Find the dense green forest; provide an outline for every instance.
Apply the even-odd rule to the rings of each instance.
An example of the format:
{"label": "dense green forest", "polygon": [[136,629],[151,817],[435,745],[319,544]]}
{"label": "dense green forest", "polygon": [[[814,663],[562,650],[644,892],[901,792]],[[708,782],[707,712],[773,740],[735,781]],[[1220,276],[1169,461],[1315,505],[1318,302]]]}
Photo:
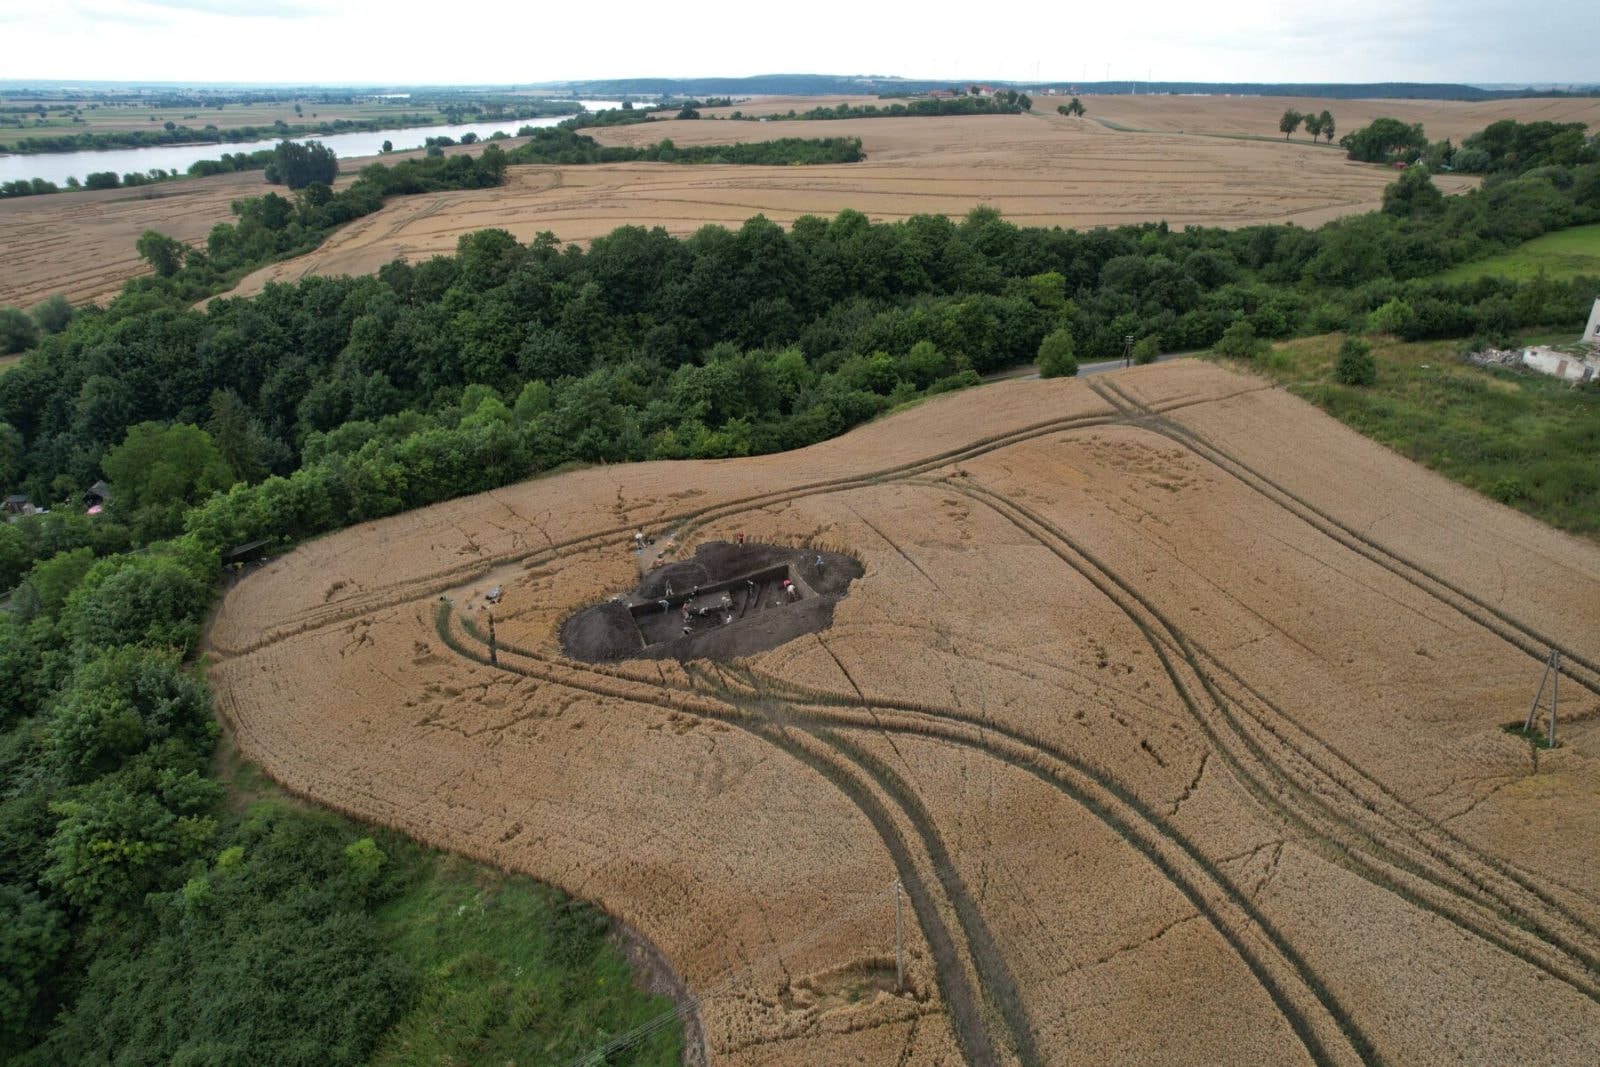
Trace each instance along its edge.
{"label": "dense green forest", "polygon": [[[1309,231],[1290,225],[1175,230],[1159,223],[1082,232],[1018,227],[982,207],[958,222],[934,215],[875,225],[858,212],[799,219],[789,231],[758,216],[734,231],[711,225],[686,239],[628,226],[579,249],[545,234],[524,245],[500,229],[464,235],[455,256],[388,265],[371,278],[318,278],[191,306],[240,264],[288,252],[390,193],[496,179],[505,153],[365,169],[355,187],[248,198],[200,251],[155,236],[143,250],[157,270],[103,309],[0,313],[0,338],[28,351],[0,380],[0,486],[66,506],[0,527],[0,579],[17,586],[0,626],[0,912],[0,1049],[25,1062],[208,1062],[246,1055],[361,1063],[430,995],[416,953],[385,920],[451,894],[431,883],[422,854],[398,837],[272,804],[230,808],[212,762],[216,730],[203,680],[187,664],[226,548],[260,537],[279,544],[581,462],[753,454],[811,444],[902,403],[1044,355],[1053,372],[1072,373],[1075,358],[1116,355],[1133,333],[1143,353],[1217,346],[1250,358],[1267,338],[1360,329],[1412,339],[1505,335],[1528,326],[1581,324],[1600,279],[1441,282],[1432,275],[1566,226],[1600,220],[1600,163],[1493,176],[1479,192],[1444,198],[1418,166],[1389,188],[1383,210]],[[634,1000],[583,1002],[573,968],[610,967],[594,913],[522,890],[549,942],[554,1004],[593,1021],[560,1046],[574,1055],[650,1010]],[[78,514],[79,495],[102,475],[112,484],[107,514]],[[659,1047],[644,1062],[670,1062],[672,1047]],[[511,1031],[546,1024],[516,1016]],[[477,1025],[479,1047],[501,1047]]]}
{"label": "dense green forest", "polygon": [[[467,490],[447,476],[375,478],[400,448],[454,448],[476,434],[492,461],[465,460],[469,485],[566,462],[769,451],[819,440],[918,392],[1033,359],[1045,333],[1068,328],[1080,356],[1115,356],[1126,333],[1154,337],[1163,351],[1210,347],[1238,319],[1264,339],[1337,330],[1375,318],[1403,339],[1502,334],[1529,324],[1581,321],[1592,287],[1585,282],[1479,280],[1447,286],[1429,275],[1600,213],[1600,165],[1496,181],[1468,196],[1443,198],[1418,168],[1392,186],[1384,210],[1310,231],[1286,225],[1174,231],[1160,224],[1080,232],[1020,228],[981,208],[960,223],[933,216],[874,226],[858,213],[800,220],[788,231],[757,217],[734,233],[715,226],[680,241],[659,230],[625,228],[583,250],[543,237],[526,246],[493,229],[463,237],[457,257],[386,266],[376,277],[307,280],[248,301],[220,299],[199,313],[186,302],[236,259],[291,250],[340,217],[351,200],[429,181],[428,162],[489,181],[485,156],[403,164],[324,201],[267,196],[243,203],[239,225],[222,228],[168,276],[140,279],[105,312],[80,314],[0,380],[0,416],[22,439],[13,481],[41,499],[57,498],[100,477],[104,455],[142,421],[206,424],[227,404],[249,430],[263,471],[327,484],[334,496],[285,525],[289,536],[327,527],[317,514],[373,516]],[[503,406],[505,417],[474,418],[482,402]]]}
{"label": "dense green forest", "polygon": [[[218,557],[194,536],[152,544],[133,554],[120,524],[50,514],[0,528],[80,546],[32,566],[0,620],[0,674],[8,691],[0,719],[0,1059],[16,1064],[366,1063],[400,1043],[441,1063],[489,1052],[528,1063],[566,1060],[660,1012],[665,1004],[635,992],[620,954],[607,941],[609,920],[547,888],[441,860],[400,836],[273,798],[258,784],[226,794],[213,754],[218,731],[203,676],[185,665],[215,589]],[[677,1035],[667,1032],[628,1062],[676,1063]]]}

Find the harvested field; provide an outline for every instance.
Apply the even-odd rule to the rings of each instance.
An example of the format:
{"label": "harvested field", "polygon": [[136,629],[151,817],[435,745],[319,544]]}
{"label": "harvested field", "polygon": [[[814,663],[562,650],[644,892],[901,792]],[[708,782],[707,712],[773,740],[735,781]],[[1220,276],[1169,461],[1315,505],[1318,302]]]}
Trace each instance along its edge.
{"label": "harvested field", "polygon": [[[231,202],[271,191],[260,170],[126,188],[0,199],[0,255],[4,256],[5,270],[0,271],[0,305],[31,306],[58,292],[76,303],[109,301],[127,280],[150,272],[134,248],[142,232],[152,228],[191,245],[201,245],[216,224],[233,221]],[[376,157],[342,160],[344,172],[335,187],[344,187],[354,180],[354,173]],[[385,163],[423,155],[420,150],[386,156]],[[234,145],[219,145],[217,155],[234,150]]]}
{"label": "harvested field", "polygon": [[156,229],[186,243],[201,244],[214,225],[230,220],[231,201],[260,194],[265,189],[260,171],[114,190],[88,191],[0,200],[0,251],[6,267],[0,274],[0,303],[29,307],[58,292],[78,304],[112,297],[126,280],[150,272],[135,250],[136,239],[147,229]]}
{"label": "harvested field", "polygon": [[[863,163],[798,167],[723,166],[640,163],[577,167],[518,166],[501,188],[403,198],[342,230],[308,256],[269,266],[245,278],[234,293],[249,296],[270,283],[317,274],[368,274],[395,257],[414,260],[453,252],[461,234],[485,227],[503,227],[525,242],[546,230],[566,241],[584,242],[624,225],[659,226],[683,236],[711,222],[733,228],[758,212],[785,226],[804,214],[829,216],[850,207],[879,222],[930,213],[960,217],[976,205],[991,205],[1018,225],[1085,227],[1166,220],[1172,224],[1234,226],[1285,220],[1312,226],[1345,214],[1376,209],[1393,173],[1305,143],[1287,145],[1113,131],[1087,120],[1037,113],[1029,115],[754,123],[675,120],[589,131],[604,144],[643,144],[668,139],[687,145],[819,136],[860,137],[868,158]],[[1438,183],[1449,193],[1470,188],[1476,179],[1444,176]]]}
{"label": "harvested field", "polygon": [[[742,460],[647,464],[576,471],[361,526],[299,547],[229,590],[208,636],[219,707],[243,750],[293,791],[592,898],[645,933],[697,995],[710,1063],[1594,1063],[1600,1051],[1600,590],[1600,552],[1417,468],[1266,383],[1189,360],[1082,381],[1010,382],[943,397],[799,453]],[[561,650],[562,621],[640,583],[639,526],[690,552],[736,539],[848,554],[863,565],[826,629],[729,659],[575,661]],[[1566,654],[1561,748],[1540,752],[1500,728],[1523,716],[1550,644]],[[907,987],[895,990],[895,880],[905,891]],[[497,666],[488,664],[485,594],[496,586]]]}
{"label": "harvested field", "polygon": [[[1362,128],[1378,117],[1391,117],[1407,123],[1422,123],[1430,141],[1450,139],[1459,145],[1464,138],[1502,119],[1585,123],[1592,132],[1600,125],[1600,99],[1589,97],[1508,99],[1483,102],[1375,99],[1363,100],[1291,97],[1114,95],[1083,97],[1089,118],[1102,118],[1139,130],[1256,136],[1283,139],[1276,126],[1286,109],[1319,114],[1326,109],[1336,117],[1338,135]],[[1043,97],[1034,106],[1053,111],[1057,98]],[[1309,137],[1302,128],[1293,139],[1307,141]]]}
{"label": "harvested field", "polygon": [[[1477,104],[1442,101],[1342,101],[1290,97],[1089,97],[1090,119],[1069,120],[1053,112],[1059,98],[1041,97],[1034,115],[790,122],[667,121],[589,131],[604,144],[652,143],[666,137],[685,145],[801,137],[860,136],[869,158],[859,165],[793,168],[650,165],[514,168],[504,188],[401,198],[341,231],[315,253],[253,273],[236,292],[257,293],[267,283],[317,274],[368,274],[396,257],[412,260],[453,251],[460,234],[491,226],[506,228],[525,241],[544,229],[580,244],[623,225],[661,226],[683,235],[709,223],[735,226],[758,212],[786,225],[803,213],[830,215],[853,207],[880,221],[929,212],[960,216],[979,203],[993,205],[1018,224],[1086,227],[1148,221],[1231,226],[1290,220],[1307,226],[1378,207],[1391,172],[1344,160],[1341,152],[1310,146],[1303,133],[1287,145],[1187,136],[1196,132],[1275,137],[1276,123],[1285,107],[1331,109],[1345,133],[1382,114],[1425,123],[1430,136],[1460,138],[1504,117],[1600,123],[1600,102],[1590,99],[1530,99]],[[152,227],[185,241],[200,242],[217,222],[229,221],[231,200],[264,191],[259,175],[231,175],[165,186],[0,201],[0,246],[9,268],[0,275],[0,303],[29,306],[58,291],[77,301],[106,299],[145,268],[132,249],[139,234]],[[873,98],[763,98],[738,105],[747,115],[851,103],[887,103]],[[1469,188],[1474,179],[1446,176],[1436,180],[1449,193]],[[1095,118],[1153,133],[1114,132]],[[345,160],[347,176],[371,160]]]}

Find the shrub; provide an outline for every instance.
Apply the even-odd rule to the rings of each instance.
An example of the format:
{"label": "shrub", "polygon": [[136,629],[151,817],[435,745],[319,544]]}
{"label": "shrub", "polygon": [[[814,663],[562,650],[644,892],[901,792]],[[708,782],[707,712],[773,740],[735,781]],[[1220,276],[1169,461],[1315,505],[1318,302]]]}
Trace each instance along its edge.
{"label": "shrub", "polygon": [[1404,300],[1394,297],[1368,315],[1366,322],[1366,331],[1372,333],[1402,335],[1406,333],[1415,317],[1414,309]]}
{"label": "shrub", "polygon": [[1078,372],[1078,362],[1075,356],[1073,335],[1065,329],[1058,329],[1045,336],[1038,349],[1038,361],[1041,377],[1048,378],[1063,376],[1076,376]]}
{"label": "shrub", "polygon": [[1370,386],[1376,383],[1376,365],[1371,353],[1371,345],[1355,337],[1347,337],[1341,345],[1335,369],[1335,379],[1342,384],[1356,386]]}
{"label": "shrub", "polygon": [[1225,331],[1214,347],[1217,354],[1229,357],[1243,359],[1254,359],[1266,353],[1270,347],[1266,341],[1256,337],[1254,329],[1248,320],[1240,316]]}
{"label": "shrub", "polygon": [[0,355],[19,353],[32,348],[38,341],[38,331],[33,319],[18,307],[0,307]]}

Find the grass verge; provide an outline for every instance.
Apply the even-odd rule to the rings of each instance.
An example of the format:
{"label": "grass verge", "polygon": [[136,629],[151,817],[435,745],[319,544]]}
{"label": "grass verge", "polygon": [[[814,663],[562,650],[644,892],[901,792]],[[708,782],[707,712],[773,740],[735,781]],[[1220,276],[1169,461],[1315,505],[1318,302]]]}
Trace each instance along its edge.
{"label": "grass verge", "polygon": [[1438,281],[1452,283],[1467,282],[1481,277],[1494,275],[1521,281],[1531,279],[1542,272],[1551,280],[1564,280],[1579,276],[1600,276],[1600,224],[1570,228],[1545,234],[1509,250],[1479,261],[1460,265],[1439,275]]}
{"label": "grass verge", "polygon": [[1347,425],[1455,481],[1561,529],[1589,537],[1600,537],[1600,466],[1593,461],[1600,452],[1600,386],[1576,387],[1540,373],[1473,366],[1459,358],[1467,345],[1463,341],[1403,342],[1375,338],[1372,354],[1378,365],[1377,383],[1369,388],[1337,384],[1333,372],[1342,335],[1326,335],[1281,343],[1252,367]]}
{"label": "grass verge", "polygon": [[[567,1062],[673,1007],[668,999],[639,992],[625,958],[612,936],[612,920],[592,907],[531,879],[504,875],[456,857],[429,852],[418,857],[411,886],[380,909],[376,918],[391,948],[411,964],[421,983],[415,1003],[390,1029],[370,1062],[375,1065],[470,1063],[539,1064]],[[614,1062],[667,1066],[680,1062],[680,1027],[658,1030]]]}
{"label": "grass verge", "polygon": [[[213,774],[226,785],[225,808],[236,820],[271,819],[334,825],[341,839],[376,838],[393,890],[368,908],[381,946],[411,977],[407,1002],[377,1042],[369,1062],[377,1067],[479,1063],[506,1065],[558,1064],[572,1061],[611,1038],[673,1008],[669,999],[639,990],[611,919],[595,908],[533,879],[504,873],[452,855],[420,847],[397,833],[370,828],[290,796],[238,753],[229,738],[222,739],[213,763]],[[682,1026],[669,1026],[606,1062],[656,1067],[680,1063]]]}

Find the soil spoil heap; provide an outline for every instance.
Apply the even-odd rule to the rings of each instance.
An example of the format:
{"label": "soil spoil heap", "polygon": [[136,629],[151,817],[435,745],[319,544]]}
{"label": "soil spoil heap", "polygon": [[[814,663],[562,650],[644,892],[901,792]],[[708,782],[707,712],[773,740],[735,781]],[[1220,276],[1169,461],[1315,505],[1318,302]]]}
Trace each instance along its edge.
{"label": "soil spoil heap", "polygon": [[561,626],[562,651],[573,659],[594,662],[632,658],[651,658],[728,660],[772,649],[804,634],[824,631],[832,625],[835,604],[847,594],[851,582],[864,574],[860,563],[844,553],[717,541],[699,545],[694,558],[651,569],[633,591],[576,613]]}

